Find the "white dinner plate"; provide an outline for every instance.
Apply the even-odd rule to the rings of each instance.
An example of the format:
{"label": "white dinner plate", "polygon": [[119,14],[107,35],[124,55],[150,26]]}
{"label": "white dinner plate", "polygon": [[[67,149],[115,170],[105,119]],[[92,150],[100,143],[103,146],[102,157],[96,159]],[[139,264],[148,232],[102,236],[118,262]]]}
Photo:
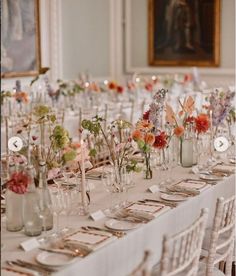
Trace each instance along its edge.
{"label": "white dinner plate", "polygon": [[110,219],[105,222],[105,226],[110,229],[120,231],[124,231],[134,229],[140,226],[142,224],[138,223],[135,223],[127,221],[122,221],[115,219]]}
{"label": "white dinner plate", "polygon": [[231,159],[229,160],[231,164],[236,164],[236,159]]}
{"label": "white dinner plate", "polygon": [[200,179],[211,181],[217,181],[222,180],[222,177],[221,177],[214,175],[204,175],[200,174]]}
{"label": "white dinner plate", "polygon": [[188,198],[185,196],[184,196],[176,194],[177,195],[173,194],[168,194],[162,193],[160,197],[165,200],[169,201],[173,201],[177,202],[180,201],[184,201]]}
{"label": "white dinner plate", "polygon": [[62,266],[67,265],[75,261],[76,258],[72,256],[64,254],[49,252],[40,252],[36,257],[36,259],[40,264],[50,266]]}

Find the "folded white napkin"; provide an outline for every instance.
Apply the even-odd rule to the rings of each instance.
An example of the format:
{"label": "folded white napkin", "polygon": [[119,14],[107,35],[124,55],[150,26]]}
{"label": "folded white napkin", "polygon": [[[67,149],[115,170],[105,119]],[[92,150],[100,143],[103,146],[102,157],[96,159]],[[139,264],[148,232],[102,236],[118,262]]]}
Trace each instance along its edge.
{"label": "folded white napkin", "polygon": [[182,181],[179,183],[175,185],[177,186],[184,189],[193,189],[197,190],[201,192],[207,188],[208,188],[209,185],[205,182],[203,181],[199,182],[201,181],[187,180],[189,181]]}
{"label": "folded white napkin", "polygon": [[235,167],[231,165],[217,165],[213,167],[213,171],[216,171],[224,173],[233,173],[235,171]]}
{"label": "folded white napkin", "polygon": [[70,242],[81,244],[88,248],[90,250],[96,250],[101,247],[102,247],[108,243],[118,238],[107,232],[92,231],[88,231],[88,232],[81,230],[80,230],[78,231],[66,238],[67,241],[72,241]]}
{"label": "folded white napkin", "polygon": [[146,202],[144,203],[135,203],[126,208],[125,209],[129,211],[133,214],[139,216],[149,219],[152,219],[158,216],[164,212],[170,209],[170,207],[158,203],[152,202]]}

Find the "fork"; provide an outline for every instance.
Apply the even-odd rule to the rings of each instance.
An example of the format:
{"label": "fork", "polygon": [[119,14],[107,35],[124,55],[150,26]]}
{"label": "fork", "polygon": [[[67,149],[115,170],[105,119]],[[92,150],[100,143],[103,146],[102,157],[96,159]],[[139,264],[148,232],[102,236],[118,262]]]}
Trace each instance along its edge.
{"label": "fork", "polygon": [[56,272],[56,270],[49,268],[44,267],[36,264],[26,262],[19,260],[15,261],[6,261],[7,264],[12,267],[17,266],[19,267],[28,269],[33,270],[40,273],[43,273],[43,275],[47,276],[54,272]]}
{"label": "fork", "polygon": [[83,226],[82,229],[86,231],[93,230],[107,232],[119,238],[123,237],[125,234],[124,232],[120,231],[116,231],[110,230],[103,228],[101,228],[93,226]]}

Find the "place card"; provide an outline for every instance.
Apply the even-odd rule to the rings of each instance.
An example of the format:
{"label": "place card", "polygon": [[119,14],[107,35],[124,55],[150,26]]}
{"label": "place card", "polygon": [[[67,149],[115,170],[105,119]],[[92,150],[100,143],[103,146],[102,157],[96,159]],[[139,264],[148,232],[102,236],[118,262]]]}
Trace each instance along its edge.
{"label": "place card", "polygon": [[36,248],[40,246],[40,245],[37,239],[36,238],[33,238],[29,239],[20,243],[20,247],[25,251],[26,251],[26,252]]}
{"label": "place card", "polygon": [[103,211],[99,210],[95,212],[90,214],[90,217],[95,221],[97,221],[105,217],[105,213],[104,215]]}
{"label": "place card", "polygon": [[194,174],[198,174],[199,172],[199,170],[197,166],[193,166],[195,167],[191,167],[193,168],[191,169]]}
{"label": "place card", "polygon": [[153,185],[149,187],[148,190],[149,191],[152,193],[155,193],[159,191],[159,187],[157,185]]}

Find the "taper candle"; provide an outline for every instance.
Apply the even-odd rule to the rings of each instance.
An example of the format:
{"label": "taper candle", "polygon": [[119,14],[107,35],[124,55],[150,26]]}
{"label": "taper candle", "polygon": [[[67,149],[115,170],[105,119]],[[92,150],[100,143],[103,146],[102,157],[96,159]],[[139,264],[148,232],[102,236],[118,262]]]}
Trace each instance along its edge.
{"label": "taper candle", "polygon": [[81,171],[81,190],[82,204],[84,208],[86,205],[86,193],[85,172],[84,155],[84,143],[82,139],[81,140],[81,161],[80,165]]}

